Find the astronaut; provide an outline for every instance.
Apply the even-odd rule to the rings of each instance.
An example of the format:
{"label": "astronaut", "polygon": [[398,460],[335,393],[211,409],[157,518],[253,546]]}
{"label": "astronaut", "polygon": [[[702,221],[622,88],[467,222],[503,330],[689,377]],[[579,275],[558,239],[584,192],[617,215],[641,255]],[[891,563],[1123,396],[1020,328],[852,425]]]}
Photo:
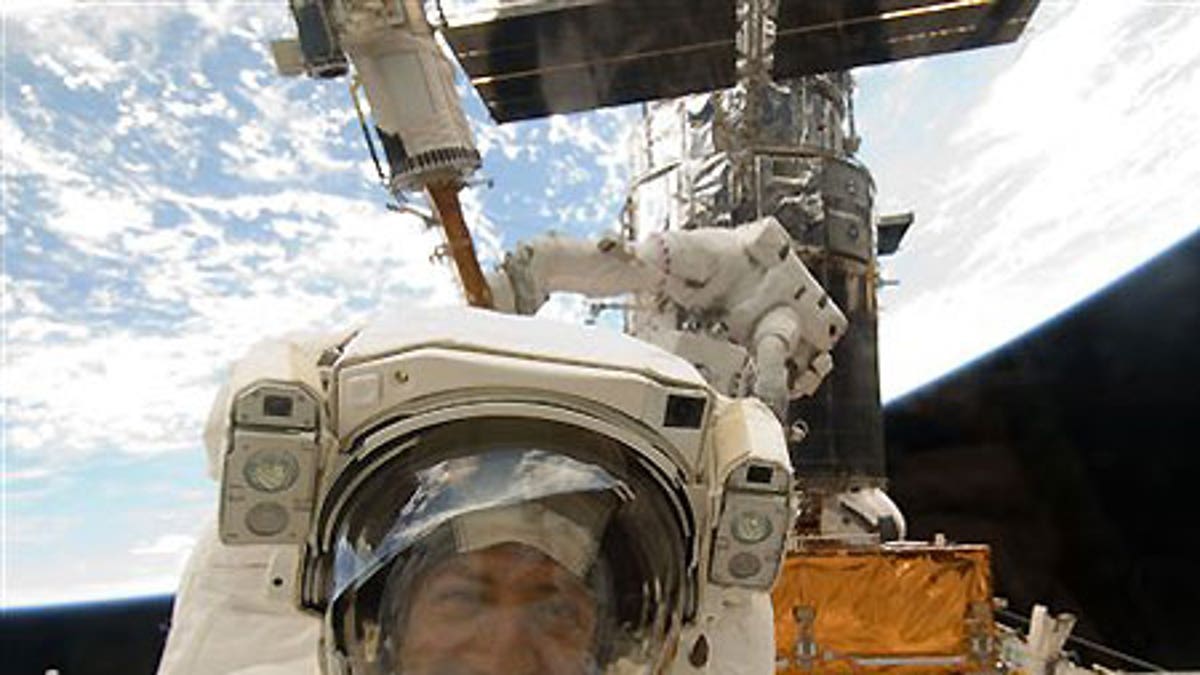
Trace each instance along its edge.
{"label": "astronaut", "polygon": [[213,410],[205,435],[211,470],[220,483],[220,516],[194,552],[181,585],[160,672],[164,675],[310,673],[331,675],[409,673],[770,673],[775,664],[769,591],[778,572],[794,507],[791,468],[781,425],[758,399],[733,399],[717,393],[688,362],[645,342],[612,332],[474,310],[444,310],[406,313],[339,335],[285,338],[261,343],[236,365]]}
{"label": "astronaut", "polygon": [[[532,314],[553,292],[568,291],[599,299],[629,293],[642,304],[631,312],[630,333],[691,360],[719,392],[733,396],[754,394],[785,419],[788,400],[812,394],[833,367],[831,351],[847,328],[847,319],[792,249],[789,233],[770,215],[735,227],[658,232],[637,243],[611,235],[592,241],[549,234],[519,244],[489,279],[497,309]],[[687,316],[700,329],[679,330],[679,316]]]}

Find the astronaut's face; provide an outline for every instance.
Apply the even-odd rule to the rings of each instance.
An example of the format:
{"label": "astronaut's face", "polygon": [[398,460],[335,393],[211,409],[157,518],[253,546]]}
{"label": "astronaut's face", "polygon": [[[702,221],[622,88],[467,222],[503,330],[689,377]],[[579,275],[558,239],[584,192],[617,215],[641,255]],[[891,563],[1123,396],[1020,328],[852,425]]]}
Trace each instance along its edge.
{"label": "astronaut's face", "polygon": [[435,565],[414,589],[402,635],[393,636],[404,675],[516,675],[552,673],[560,675],[582,675],[592,670],[597,616],[596,604],[587,586],[561,565],[534,548],[512,542],[477,551],[455,555]]}

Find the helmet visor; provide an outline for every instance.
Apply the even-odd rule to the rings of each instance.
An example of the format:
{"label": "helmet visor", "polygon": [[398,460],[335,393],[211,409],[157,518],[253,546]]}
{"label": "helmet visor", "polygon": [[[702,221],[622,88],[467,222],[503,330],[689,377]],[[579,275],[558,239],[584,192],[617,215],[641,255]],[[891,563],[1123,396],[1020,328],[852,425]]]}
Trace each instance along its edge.
{"label": "helmet visor", "polygon": [[423,431],[360,484],[336,526],[333,548],[327,647],[353,673],[449,674],[454,673],[599,673],[619,666],[622,673],[651,672],[678,625],[687,567],[686,545],[679,515],[645,461],[620,443],[584,429],[545,421],[503,418],[454,422]]}

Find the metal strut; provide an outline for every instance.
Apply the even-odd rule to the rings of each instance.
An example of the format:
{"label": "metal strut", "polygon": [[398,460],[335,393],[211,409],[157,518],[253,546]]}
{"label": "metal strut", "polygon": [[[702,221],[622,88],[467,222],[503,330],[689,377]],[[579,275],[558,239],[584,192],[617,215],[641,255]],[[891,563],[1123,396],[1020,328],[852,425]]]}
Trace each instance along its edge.
{"label": "metal strut", "polygon": [[432,182],[426,189],[444,230],[447,242],[447,250],[453,260],[468,303],[474,307],[490,309],[494,306],[491,290],[482,272],[474,247],[470,232],[465,223],[459,198],[460,184],[454,181]]}

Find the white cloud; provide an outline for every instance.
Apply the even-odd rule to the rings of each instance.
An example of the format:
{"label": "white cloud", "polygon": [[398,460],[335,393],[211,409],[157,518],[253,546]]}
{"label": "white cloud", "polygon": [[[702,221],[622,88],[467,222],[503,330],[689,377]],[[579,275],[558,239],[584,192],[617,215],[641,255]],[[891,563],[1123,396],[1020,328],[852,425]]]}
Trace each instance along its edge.
{"label": "white cloud", "polygon": [[505,125],[498,125],[488,120],[478,120],[472,119],[477,148],[484,159],[497,150],[509,160],[515,160],[523,155],[531,160],[536,160],[541,149],[539,145],[533,143],[523,142],[518,131],[522,127],[513,124]]}
{"label": "white cloud", "polygon": [[[221,370],[255,339],[290,330],[336,326],[402,298],[422,304],[460,302],[449,268],[428,261],[440,238],[408,217],[384,211],[380,199],[367,201],[311,187],[352,168],[340,133],[353,114],[340,98],[307,84],[283,81],[265,68],[245,71],[233,85],[225,73],[201,67],[208,53],[220,50],[226,60],[246,48],[265,59],[265,38],[286,27],[255,15],[264,9],[210,4],[159,9],[148,18],[94,25],[108,17],[92,8],[61,14],[23,15],[14,44],[39,55],[23,94],[29,115],[4,117],[5,171],[19,201],[51,205],[25,209],[18,236],[6,242],[6,252],[34,277],[5,278],[6,441],[11,452],[57,465],[104,451],[139,454],[194,447]],[[62,79],[68,88],[105,88],[120,105],[111,128],[84,109],[50,110],[37,97],[46,76]],[[238,196],[217,196],[193,179],[200,157],[211,158],[217,130],[240,117],[248,109],[247,121],[234,128],[236,143],[225,144],[228,177],[242,181]],[[184,52],[163,48],[161,28],[190,13],[220,35],[237,35],[234,45],[211,40]],[[477,235],[496,251],[495,232],[477,205]],[[157,210],[166,208],[178,223],[157,222]],[[126,58],[130,44],[148,59]],[[45,233],[56,234],[58,241],[42,242]]]}
{"label": "white cloud", "polygon": [[175,592],[179,582],[179,571],[173,567],[135,566],[123,565],[100,578],[92,565],[67,564],[78,580],[68,584],[63,584],[61,578],[50,580],[36,579],[36,585],[8,587],[0,601],[0,608],[44,607],[49,605],[66,604],[163,595]]}
{"label": "white cloud", "polygon": [[0,481],[4,482],[6,486],[15,483],[27,481],[38,481],[49,477],[53,474],[48,468],[38,468],[19,470],[11,470],[6,472],[0,476]]}
{"label": "white cloud", "polygon": [[72,241],[89,240],[102,240],[119,233],[140,230],[146,231],[152,223],[151,211],[146,203],[131,196],[106,191],[92,192],[79,192],[65,189],[59,196],[58,213],[47,219],[47,228],[60,234]]}
{"label": "white cloud", "polygon": [[41,13],[48,13],[61,11],[74,5],[77,0],[6,0],[3,6],[3,12],[6,18],[16,18]]}
{"label": "white cloud", "polygon": [[[79,249],[95,255],[110,254],[100,243],[107,239],[126,230],[144,230],[151,225],[151,213],[146,195],[134,190],[109,188],[101,180],[82,171],[79,167],[88,165],[74,153],[55,147],[27,133],[6,116],[1,125],[5,147],[5,164],[4,179],[11,185],[20,180],[36,180],[38,196],[50,207],[31,214],[33,218],[42,219],[41,227],[60,236]],[[10,186],[8,194],[19,199],[22,194],[13,192]],[[16,224],[34,226],[31,222],[8,223],[10,227]],[[10,220],[14,214],[10,210],[5,220]]]}
{"label": "white cloud", "polygon": [[[144,3],[135,11],[122,10],[102,3],[49,2],[36,4],[22,0],[7,0],[3,9],[8,29],[8,50],[35,55],[35,59],[72,89],[82,87],[101,89],[120,81],[139,63],[147,63],[151,59],[139,59],[153,54],[129,52],[149,47],[153,36],[157,35],[165,22],[178,14],[183,5],[172,6],[162,3]],[[129,39],[141,41],[137,47],[129,43]],[[113,58],[124,51],[123,58]]]}
{"label": "white cloud", "polygon": [[24,175],[39,176],[58,183],[72,183],[81,184],[87,182],[87,177],[74,168],[73,155],[60,149],[51,147],[44,143],[39,143],[24,132],[7,114],[0,121],[0,127],[5,149],[5,179],[10,180]]}
{"label": "white cloud", "polygon": [[[262,67],[251,70],[242,70],[238,77],[240,88],[253,110],[237,130],[237,138],[220,144],[226,162],[225,171],[248,181],[294,184],[300,181],[318,183],[326,176],[348,172],[366,157],[355,136],[354,145],[343,139],[343,133],[355,117],[348,105],[338,105],[346,100],[330,88],[302,81],[287,80]],[[311,91],[308,97],[298,96],[303,87]]]}
{"label": "white cloud", "polygon": [[[295,330],[327,329],[352,323],[378,308],[403,301],[422,305],[459,304],[459,295],[449,267],[429,261],[441,237],[409,216],[398,215],[372,204],[333,195],[296,192],[269,196],[222,199],[178,197],[178,202],[200,213],[256,219],[276,212],[275,225],[299,234],[301,246],[291,251],[280,241],[235,240],[231,234],[201,219],[171,230],[128,231],[114,247],[133,267],[130,274],[147,297],[185,316],[166,332],[140,332],[137,323],[119,326],[98,317],[69,321],[56,317],[33,283],[17,283],[8,330],[7,370],[8,442],[11,450],[22,455],[46,455],[46,462],[65,462],[109,448],[131,454],[156,453],[195,446],[223,367],[260,337]],[[91,291],[99,309],[107,301],[134,312],[149,309],[119,300],[102,286]],[[199,236],[214,239],[212,250],[197,254],[191,246]]]}
{"label": "white cloud", "polygon": [[123,332],[48,345],[15,341],[8,347],[8,387],[6,391],[8,451],[23,456],[42,455],[49,464],[66,464],[77,458],[109,449],[125,453],[142,453],[193,447],[199,437],[202,421],[215,390],[214,367],[226,353],[210,339],[164,338]]}
{"label": "white cloud", "polygon": [[196,543],[196,537],[192,535],[174,534],[167,534],[159,537],[154,541],[137,546],[130,550],[131,554],[137,556],[170,556],[175,558],[182,557],[186,558]]}
{"label": "white cloud", "polygon": [[882,386],[885,398],[894,397],[974,358],[1055,315],[1200,226],[1200,194],[1191,187],[1200,183],[1200,128],[1191,93],[1200,89],[1200,55],[1194,50],[1194,37],[1200,30],[1200,13],[1135,3],[1079,3],[1040,19],[1008,68],[996,76],[958,121],[938,121],[950,142],[893,169],[924,175],[923,183],[881,174],[881,184],[906,185],[910,191],[887,198],[917,209],[917,222],[898,257],[885,263],[902,286],[884,291],[881,324]]}
{"label": "white cloud", "polygon": [[191,549],[203,528],[211,527],[215,504],[213,490],[204,480],[170,481],[170,463],[162,460],[150,463],[112,457],[88,462],[84,471],[78,465],[51,472],[21,469],[28,478],[7,485],[8,512],[4,524],[4,574],[0,579],[0,607],[29,606],[167,593],[175,589]]}
{"label": "white cloud", "polygon": [[57,515],[24,516],[20,518],[7,518],[4,524],[4,542],[6,556],[11,555],[13,551],[21,547],[35,546],[49,544],[63,537],[79,523],[79,517],[72,515]]}
{"label": "white cloud", "polygon": [[124,69],[121,64],[106,57],[103,53],[88,45],[77,45],[64,56],[70,60],[68,66],[52,56],[44,54],[34,55],[33,60],[34,64],[49,71],[58,77],[68,89],[78,89],[82,87],[97,90],[101,90],[122,79]]}
{"label": "white cloud", "polygon": [[[556,160],[557,186],[567,187],[587,181],[599,183],[599,190],[591,188],[582,202],[568,205],[559,210],[558,217],[560,223],[585,223],[594,228],[613,230],[618,229],[618,222],[604,222],[621,205],[631,177],[627,138],[632,133],[639,118],[634,107],[625,107],[600,110],[586,115],[554,115],[549,118],[548,144],[570,148],[563,158]],[[584,158],[602,172],[599,182],[575,158]]]}

